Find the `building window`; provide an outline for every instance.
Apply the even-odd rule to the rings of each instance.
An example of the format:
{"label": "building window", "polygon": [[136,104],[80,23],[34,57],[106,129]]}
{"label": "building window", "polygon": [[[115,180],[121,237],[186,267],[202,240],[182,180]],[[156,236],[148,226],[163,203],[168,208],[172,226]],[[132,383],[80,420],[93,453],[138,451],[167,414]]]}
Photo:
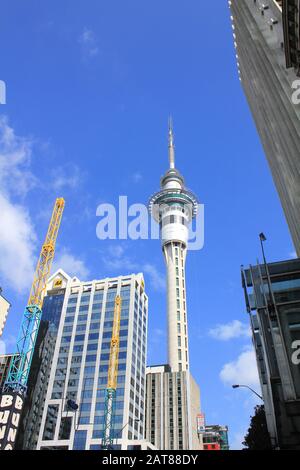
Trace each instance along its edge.
{"label": "building window", "polygon": [[58,414],[58,410],[59,406],[57,405],[49,405],[48,407],[46,420],[43,435],[43,440],[53,440],[54,438],[55,431]]}
{"label": "building window", "polygon": [[62,417],[61,420],[59,434],[59,439],[63,440],[65,439],[69,439],[70,437],[72,421],[72,418],[70,417]]}
{"label": "building window", "polygon": [[85,450],[86,441],[87,431],[85,431],[79,430],[81,431],[76,431],[75,434],[74,441],[73,450]]}

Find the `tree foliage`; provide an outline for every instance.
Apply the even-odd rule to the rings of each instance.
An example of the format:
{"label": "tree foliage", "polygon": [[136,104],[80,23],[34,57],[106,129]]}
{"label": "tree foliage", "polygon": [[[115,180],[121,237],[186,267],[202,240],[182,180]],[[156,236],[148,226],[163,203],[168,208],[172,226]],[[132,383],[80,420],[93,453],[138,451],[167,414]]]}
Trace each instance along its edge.
{"label": "tree foliage", "polygon": [[272,449],[271,443],[267,427],[264,405],[259,405],[255,407],[255,414],[251,418],[250,426],[246,435],[243,444],[248,450],[268,450]]}

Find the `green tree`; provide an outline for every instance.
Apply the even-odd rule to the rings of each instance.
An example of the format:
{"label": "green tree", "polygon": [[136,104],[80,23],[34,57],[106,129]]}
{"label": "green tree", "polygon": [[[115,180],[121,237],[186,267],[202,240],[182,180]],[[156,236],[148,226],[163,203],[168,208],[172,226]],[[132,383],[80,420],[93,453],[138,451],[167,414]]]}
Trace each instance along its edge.
{"label": "green tree", "polygon": [[246,435],[243,444],[248,450],[271,450],[272,448],[267,426],[266,418],[265,414],[264,405],[259,405],[255,407],[255,414],[251,418],[250,426]]}

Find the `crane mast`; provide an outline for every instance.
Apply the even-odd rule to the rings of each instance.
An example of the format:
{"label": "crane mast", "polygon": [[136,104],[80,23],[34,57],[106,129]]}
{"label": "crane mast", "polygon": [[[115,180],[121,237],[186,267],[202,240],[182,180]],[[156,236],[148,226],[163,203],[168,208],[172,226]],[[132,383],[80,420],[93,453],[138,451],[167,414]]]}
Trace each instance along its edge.
{"label": "crane mast", "polygon": [[104,421],[104,429],[102,443],[102,449],[107,450],[112,446],[114,437],[113,429],[114,423],[114,419],[115,403],[117,383],[118,364],[119,348],[120,326],[122,300],[120,296],[116,296],[115,300],[113,328],[110,350],[110,354],[108,374],[108,379],[106,391]]}
{"label": "crane mast", "polygon": [[64,208],[65,202],[63,198],[57,198],[54,207],[47,233],[45,241],[42,247],[36,268],[27,306],[24,312],[23,319],[17,342],[17,353],[14,357],[11,363],[7,379],[5,383],[5,389],[9,388],[15,390],[25,393],[33,354],[42,311],[41,309],[46,287],[47,280],[49,276],[54,255],[57,236]]}
{"label": "crane mast", "polygon": [[[47,280],[49,276],[54,255],[57,236],[61,221],[65,203],[64,198],[57,198],[53,210],[45,241],[42,247],[36,268],[27,306],[24,312],[20,329],[17,341],[17,350],[11,361],[6,381],[5,381],[0,399],[0,409],[2,410],[1,402],[8,403],[9,394],[16,395],[17,402],[23,404],[23,399],[26,393],[29,374],[41,318],[43,298],[45,293]],[[11,449],[14,445],[14,438],[11,443],[7,437],[0,435],[0,449]],[[17,429],[13,429],[14,433],[10,432],[9,436],[16,435]],[[13,422],[16,423],[16,418],[12,417]]]}

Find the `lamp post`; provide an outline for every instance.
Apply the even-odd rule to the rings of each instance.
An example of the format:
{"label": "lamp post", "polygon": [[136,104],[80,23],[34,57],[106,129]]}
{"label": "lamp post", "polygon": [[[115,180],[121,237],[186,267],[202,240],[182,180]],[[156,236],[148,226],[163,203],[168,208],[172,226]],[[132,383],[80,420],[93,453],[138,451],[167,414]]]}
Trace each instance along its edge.
{"label": "lamp post", "polygon": [[255,395],[263,401],[263,397],[260,395],[254,390],[249,386],[245,385],[235,384],[236,385],[232,385],[233,390],[234,389],[241,388],[246,388],[253,392]]}

